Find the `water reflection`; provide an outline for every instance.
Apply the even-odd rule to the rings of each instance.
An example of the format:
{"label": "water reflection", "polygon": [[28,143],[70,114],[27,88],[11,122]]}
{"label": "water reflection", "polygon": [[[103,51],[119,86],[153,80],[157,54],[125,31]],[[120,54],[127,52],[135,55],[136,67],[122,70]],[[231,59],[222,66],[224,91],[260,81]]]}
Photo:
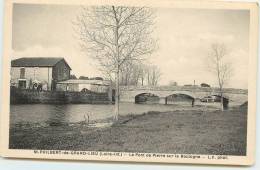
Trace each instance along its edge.
{"label": "water reflection", "polygon": [[[25,104],[21,105],[10,105],[10,120],[11,124],[22,123],[45,123],[55,125],[85,121],[86,117],[89,117],[90,121],[108,118],[112,117],[114,113],[114,105],[109,105],[87,104],[74,104],[60,105],[40,104],[36,104],[30,105]],[[185,110],[196,109],[202,106],[195,106],[193,109],[190,102],[178,102],[175,104],[170,104],[166,105],[162,104],[146,104],[124,103],[120,103],[120,115],[135,114],[141,114],[145,112],[152,111],[164,111]]]}
{"label": "water reflection", "polygon": [[48,108],[48,119],[46,121],[47,124],[51,126],[55,126],[62,125],[67,123],[67,116],[66,112],[68,109],[68,105],[55,105],[53,108],[53,110],[49,110]]}
{"label": "water reflection", "polygon": [[113,105],[107,105],[73,104],[61,105],[39,104],[33,104],[31,105],[27,104],[23,104],[21,105],[10,105],[10,122],[11,124],[20,123],[45,123],[54,125],[57,124],[57,125],[67,123],[84,121],[86,116],[89,115],[90,120],[94,120],[101,119],[109,117],[112,117],[113,113]]}

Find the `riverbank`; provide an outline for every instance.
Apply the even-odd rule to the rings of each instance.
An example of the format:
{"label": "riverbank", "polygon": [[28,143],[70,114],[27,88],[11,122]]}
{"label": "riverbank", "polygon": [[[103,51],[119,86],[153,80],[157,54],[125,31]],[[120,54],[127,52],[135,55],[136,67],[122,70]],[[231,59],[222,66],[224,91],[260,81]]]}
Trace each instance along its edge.
{"label": "riverbank", "polygon": [[72,91],[40,91],[29,89],[19,89],[11,86],[10,91],[10,103],[13,104],[67,104],[71,103],[76,104],[113,104],[112,98],[109,94],[109,92],[105,93],[100,93],[89,91],[82,92]]}
{"label": "riverbank", "polygon": [[84,150],[107,151],[142,152],[171,153],[196,154],[212,154],[235,155],[245,155],[246,151],[247,111],[245,107],[239,107],[224,112],[216,110],[206,111],[202,109],[194,110],[180,110],[169,112],[150,112],[140,115],[134,115],[120,116],[119,121],[108,127],[91,127],[87,126],[86,122],[82,122],[71,124],[48,126],[37,126],[29,124],[24,126],[12,126],[10,129],[10,148],[15,149],[27,149]]}

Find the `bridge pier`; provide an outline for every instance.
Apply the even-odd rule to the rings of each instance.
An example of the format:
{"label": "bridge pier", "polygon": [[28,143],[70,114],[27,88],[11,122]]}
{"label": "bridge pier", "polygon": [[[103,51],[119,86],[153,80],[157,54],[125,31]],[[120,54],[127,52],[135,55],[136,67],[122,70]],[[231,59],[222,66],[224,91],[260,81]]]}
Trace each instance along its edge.
{"label": "bridge pier", "polygon": [[192,107],[194,107],[195,101],[194,97],[192,100]]}
{"label": "bridge pier", "polygon": [[165,98],[164,97],[160,97],[159,100],[159,104],[165,104]]}

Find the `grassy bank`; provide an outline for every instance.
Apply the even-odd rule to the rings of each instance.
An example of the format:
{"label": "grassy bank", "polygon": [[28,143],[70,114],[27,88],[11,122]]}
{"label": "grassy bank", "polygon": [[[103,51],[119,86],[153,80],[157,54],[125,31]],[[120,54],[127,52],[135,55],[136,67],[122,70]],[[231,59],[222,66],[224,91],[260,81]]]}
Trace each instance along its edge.
{"label": "grassy bank", "polygon": [[110,127],[102,128],[98,128],[88,127],[83,123],[54,126],[34,126],[29,124],[25,126],[12,126],[10,130],[10,148],[17,149],[37,149],[82,150],[109,151],[142,152],[170,153],[211,154],[236,155],[246,155],[246,133],[247,119],[246,108],[236,108],[228,111],[208,111],[206,112],[201,109],[189,111],[190,110],[182,110],[171,112],[151,112],[141,115],[131,115],[120,117],[119,121]]}

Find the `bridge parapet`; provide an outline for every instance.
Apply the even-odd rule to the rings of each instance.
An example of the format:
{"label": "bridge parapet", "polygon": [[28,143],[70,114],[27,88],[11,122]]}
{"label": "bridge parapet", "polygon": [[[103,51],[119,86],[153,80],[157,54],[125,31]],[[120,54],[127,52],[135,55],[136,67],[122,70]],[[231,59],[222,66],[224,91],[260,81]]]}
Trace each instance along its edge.
{"label": "bridge parapet", "polygon": [[[171,95],[176,94],[183,94],[191,97],[195,99],[200,99],[207,96],[214,95],[219,95],[219,91],[215,89],[205,88],[195,88],[179,86],[174,86],[174,88],[153,87],[135,87],[131,86],[133,87],[120,87],[120,101],[129,102],[135,102],[135,96],[136,96],[143,93],[150,93],[155,95],[163,99]],[[235,102],[239,101],[241,104],[246,101],[248,100],[247,97],[247,90],[235,89],[225,89],[224,94],[229,97],[229,98],[231,102]]]}
{"label": "bridge parapet", "polygon": [[[120,86],[120,90],[123,91],[136,91],[143,90],[160,91],[183,91],[200,92],[208,92],[218,94],[219,92],[219,88],[213,87],[208,87],[190,86]],[[225,93],[243,94],[248,94],[248,90],[246,89],[240,89],[228,88],[224,88],[223,91]]]}

